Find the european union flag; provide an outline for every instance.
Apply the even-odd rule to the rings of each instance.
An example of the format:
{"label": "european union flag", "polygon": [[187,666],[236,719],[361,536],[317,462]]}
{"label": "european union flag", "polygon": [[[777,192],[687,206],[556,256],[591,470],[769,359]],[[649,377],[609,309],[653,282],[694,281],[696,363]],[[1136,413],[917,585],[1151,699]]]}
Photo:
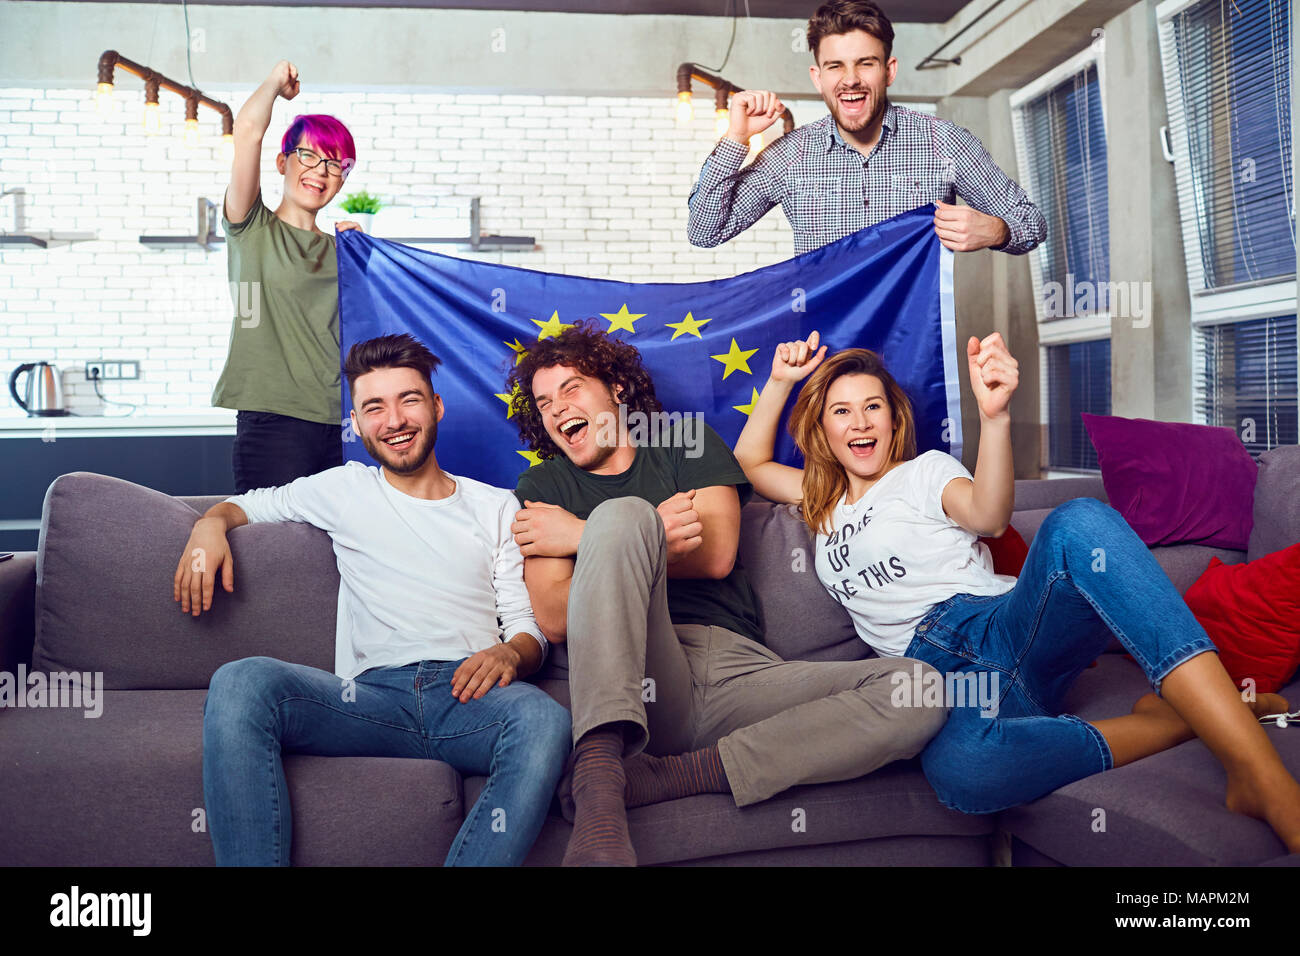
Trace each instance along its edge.
{"label": "european union flag", "polygon": [[[960,406],[952,296],[952,254],[935,237],[931,206],[906,213],[779,264],[726,279],[692,283],[632,283],[568,276],[454,258],[345,230],[338,238],[341,343],[344,355],[353,344],[380,335],[408,331],[444,361],[433,381],[446,406],[437,444],[438,463],[450,472],[509,488],[537,456],[522,445],[509,413],[504,377],[520,351],[580,319],[588,319],[638,347],[666,412],[701,413],[705,422],[733,445],[768,374],[776,345],[818,331],[831,351],[857,346],[878,351],[913,401],[918,427],[918,451],[936,448],[961,456]],[[360,442],[346,433],[345,458],[375,464]],[[798,465],[799,456],[783,425],[777,459]],[[344,415],[351,409],[346,380],[343,389]]]}

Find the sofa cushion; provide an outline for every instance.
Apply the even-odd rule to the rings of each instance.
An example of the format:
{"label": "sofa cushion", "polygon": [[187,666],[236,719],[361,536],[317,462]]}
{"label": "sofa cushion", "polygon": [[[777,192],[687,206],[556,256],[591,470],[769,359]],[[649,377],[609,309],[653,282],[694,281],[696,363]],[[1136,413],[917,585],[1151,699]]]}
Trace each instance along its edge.
{"label": "sofa cushion", "polygon": [[1027,555],[1027,543],[1013,525],[1009,525],[1000,537],[980,537],[979,541],[989,548],[995,573],[1019,578]]}
{"label": "sofa cushion", "polygon": [[1253,523],[1248,546],[1248,559],[1252,561],[1300,542],[1300,445],[1280,446],[1261,455],[1253,505]]}
{"label": "sofa cushion", "polygon": [[794,505],[779,505],[759,498],[743,508],[738,553],[756,595],[764,630],[764,643],[785,660],[828,661],[858,660],[875,655],[857,635],[848,612],[822,587],[815,573],[813,539]]}
{"label": "sofa cushion", "polygon": [[[203,811],[202,725],[205,690],[143,691],[106,691],[101,716],[88,719],[75,709],[0,709],[0,865],[83,866],[167,866],[210,865],[215,861]],[[463,818],[459,775],[441,761],[389,758],[288,755],[284,764],[294,816],[293,863],[299,865],[409,865],[442,863]]]}
{"label": "sofa cushion", "polygon": [[[1198,739],[1130,764],[1074,782],[1033,803],[1001,813],[1001,827],[1045,855],[1069,866],[1151,866],[1253,865],[1285,855],[1285,847],[1265,823],[1228,811],[1222,802],[1227,779],[1220,763]],[[1106,656],[1077,680],[1063,707],[1089,721],[1128,713],[1136,697],[1150,689],[1139,667],[1121,656]],[[1293,729],[1265,728],[1291,774],[1300,774],[1300,735]],[[1294,701],[1300,693],[1300,684],[1292,684],[1281,693]]]}
{"label": "sofa cushion", "polygon": [[1108,499],[1149,547],[1189,542],[1245,551],[1252,524],[1252,505],[1258,468],[1232,428],[1083,414],[1082,419],[1097,452]]}
{"label": "sofa cushion", "polygon": [[1212,559],[1216,559],[1227,565],[1237,565],[1245,560],[1245,552],[1192,544],[1185,544],[1151,549],[1152,555],[1181,595],[1185,593],[1205,571]]}
{"label": "sofa cushion", "polygon": [[237,528],[229,536],[235,567],[233,594],[217,586],[211,609],[196,618],[182,613],[173,596],[173,576],[198,512],[169,496],[117,478],[75,472],[55,479],[46,493],[37,570],[36,640],[33,655],[34,670],[102,672],[107,689],[205,689],[212,673],[225,661],[261,655],[333,670],[338,578],[337,566],[328,535],[301,523],[260,523]]}
{"label": "sofa cushion", "polygon": [[[997,823],[993,815],[967,815],[942,807],[915,760],[898,761],[858,779],[820,785],[796,787],[758,804],[740,810],[729,795],[705,794],[628,810],[629,830],[640,865],[672,863],[782,848],[795,848],[890,837],[968,837],[984,843]],[[526,862],[530,865],[559,865],[572,828],[561,817],[550,816]],[[464,797],[468,808],[481,792],[484,777],[470,777],[465,780]]]}
{"label": "sofa cushion", "polygon": [[1222,663],[1236,685],[1243,688],[1245,679],[1253,680],[1259,692],[1277,692],[1300,668],[1300,543],[1248,563],[1230,566],[1213,559],[1205,572],[1187,591],[1186,601],[1219,650]]}

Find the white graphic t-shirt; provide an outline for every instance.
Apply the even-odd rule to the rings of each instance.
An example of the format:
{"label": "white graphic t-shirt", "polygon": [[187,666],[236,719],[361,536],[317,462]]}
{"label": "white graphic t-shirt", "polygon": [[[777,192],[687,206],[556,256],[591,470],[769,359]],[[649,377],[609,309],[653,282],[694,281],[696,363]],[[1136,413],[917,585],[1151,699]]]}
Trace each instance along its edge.
{"label": "white graphic t-shirt", "polygon": [[959,461],[942,451],[929,451],[892,469],[851,506],[841,500],[832,513],[832,534],[817,534],[815,565],[820,582],[850,612],[857,634],[881,656],[902,656],[911,642],[915,626],[930,608],[956,594],[998,595],[1013,588],[1016,578],[995,574],[989,548],[945,514],[940,500],[944,489],[952,479],[972,477]]}

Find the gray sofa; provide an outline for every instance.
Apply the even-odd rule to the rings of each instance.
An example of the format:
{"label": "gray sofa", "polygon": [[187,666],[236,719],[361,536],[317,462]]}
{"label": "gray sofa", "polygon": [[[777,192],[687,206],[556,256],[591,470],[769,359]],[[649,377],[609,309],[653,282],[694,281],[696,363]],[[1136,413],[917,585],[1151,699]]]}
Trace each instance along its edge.
{"label": "gray sofa", "polygon": [[[117,479],[77,472],[57,478],[46,495],[39,549],[0,563],[0,671],[103,672],[102,715],[92,718],[73,708],[0,708],[0,865],[203,865],[214,861],[202,809],[201,728],[206,682],[223,662],[260,653],[328,669],[332,666],[338,574],[327,535],[300,524],[254,524],[231,533],[237,569],[235,594],[217,593],[212,611],[193,621],[171,602],[171,577],[193,521],[217,498],[175,498]],[[1204,747],[1194,741],[1129,766],[1071,784],[1034,803],[999,815],[969,816],[941,807],[915,761],[897,763],[858,780],[795,789],[741,811],[724,795],[699,796],[630,810],[631,833],[642,864],[1093,865],[1296,865],[1267,826],[1223,809],[1224,772]],[[296,865],[439,863],[483,783],[433,761],[289,755],[285,760],[294,814]],[[740,556],[756,582],[770,646],[789,659],[845,660],[869,655],[846,616],[814,579],[808,535],[790,509],[759,501],[745,507]],[[1157,549],[1154,554],[1181,592],[1203,571],[1211,555],[1236,563],[1300,541],[1300,449],[1290,446],[1262,456],[1250,553],[1184,546]],[[1148,687],[1136,666],[1121,653],[1107,653],[1077,681],[1066,707],[1088,719],[1122,715]],[[1017,482],[1015,526],[1028,541],[1052,507],[1075,496],[1106,497],[1099,478]],[[555,808],[527,862],[558,864],[571,829]],[[565,656],[560,647],[534,681],[567,705]],[[1300,729],[1269,729],[1291,771],[1300,775]],[[1283,691],[1300,699],[1300,682]]]}

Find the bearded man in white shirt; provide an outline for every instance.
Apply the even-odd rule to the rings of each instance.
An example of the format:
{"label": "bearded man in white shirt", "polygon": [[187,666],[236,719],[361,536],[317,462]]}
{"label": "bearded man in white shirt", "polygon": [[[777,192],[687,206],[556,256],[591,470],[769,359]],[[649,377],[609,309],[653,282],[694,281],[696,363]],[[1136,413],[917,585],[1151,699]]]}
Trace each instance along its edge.
{"label": "bearded man in white shirt", "polygon": [[[210,609],[218,577],[227,593],[234,591],[234,566],[227,533],[251,521],[303,521],[331,536],[340,572],[334,673],[262,656],[225,663],[211,678],[204,716],[204,792],[217,865],[289,865],[292,826],[281,753],[439,759],[465,774],[488,774],[488,780],[450,847],[445,865],[513,865],[521,863],[539,833],[569,750],[571,727],[568,711],[537,687],[519,680],[537,671],[546,657],[547,642],[535,622],[522,576],[523,561],[510,529],[518,505],[510,492],[441,470],[433,450],[444,408],[430,378],[440,361],[411,335],[387,335],[352,346],[344,368],[354,402],[350,424],[380,468],[352,462],[275,487],[253,490],[216,505],[196,522],[174,577],[174,598],[194,617]],[[202,549],[204,572],[192,571],[194,550]],[[502,810],[509,826],[491,825]]]}

